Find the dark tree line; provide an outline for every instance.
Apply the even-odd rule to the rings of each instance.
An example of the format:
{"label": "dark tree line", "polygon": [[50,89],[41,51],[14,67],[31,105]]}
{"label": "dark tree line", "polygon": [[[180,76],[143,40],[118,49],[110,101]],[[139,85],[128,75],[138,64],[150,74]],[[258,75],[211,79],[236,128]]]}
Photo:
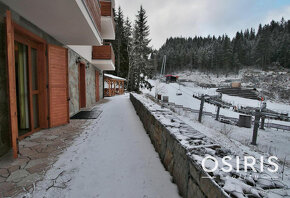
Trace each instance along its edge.
{"label": "dark tree line", "polygon": [[185,38],[180,37],[167,39],[165,44],[159,49],[157,57],[158,61],[158,71],[160,71],[163,56],[166,55],[167,59],[166,67],[167,73],[185,70],[192,70],[197,69],[203,72],[210,72],[227,74],[228,73],[236,73],[243,67],[247,66],[266,69],[270,66],[281,66],[286,68],[290,68],[290,20],[286,21],[282,18],[280,22],[273,21],[269,24],[263,25],[265,26],[260,25],[257,32],[253,28],[242,31],[236,33],[235,37],[231,39],[226,35],[216,37],[216,36]]}

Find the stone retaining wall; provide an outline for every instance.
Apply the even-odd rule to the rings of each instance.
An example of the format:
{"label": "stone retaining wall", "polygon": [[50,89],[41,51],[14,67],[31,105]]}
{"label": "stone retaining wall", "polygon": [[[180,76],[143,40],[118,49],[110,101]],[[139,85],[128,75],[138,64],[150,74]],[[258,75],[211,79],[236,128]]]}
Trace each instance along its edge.
{"label": "stone retaining wall", "polygon": [[[188,156],[188,149],[181,144],[181,139],[180,139],[169,131],[168,126],[164,126],[148,108],[132,94],[130,94],[130,99],[133,105],[143,124],[145,129],[150,137],[151,141],[159,155],[162,162],[165,167],[170,173],[173,177],[174,182],[177,184],[180,194],[185,198],[227,198],[229,197],[216,183],[207,173],[202,170],[201,166]],[[184,124],[181,126],[187,130],[185,131],[193,131],[193,133],[199,133],[193,129],[189,126],[184,126]]]}

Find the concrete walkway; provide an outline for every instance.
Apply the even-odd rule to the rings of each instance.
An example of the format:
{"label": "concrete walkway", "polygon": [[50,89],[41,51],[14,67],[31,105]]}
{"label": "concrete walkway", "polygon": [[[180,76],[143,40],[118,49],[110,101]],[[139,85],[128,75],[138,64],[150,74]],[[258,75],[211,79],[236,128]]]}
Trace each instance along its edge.
{"label": "concrete walkway", "polygon": [[67,151],[62,154],[59,159],[47,173],[44,180],[37,185],[35,189],[26,195],[34,197],[77,197],[130,198],[170,198],[179,197],[176,185],[171,182],[171,177],[161,163],[157,153],[155,151],[146,132],[129,99],[129,95],[110,97],[108,102],[103,104],[101,108],[103,112],[98,119],[93,121],[84,131],[82,134]]}

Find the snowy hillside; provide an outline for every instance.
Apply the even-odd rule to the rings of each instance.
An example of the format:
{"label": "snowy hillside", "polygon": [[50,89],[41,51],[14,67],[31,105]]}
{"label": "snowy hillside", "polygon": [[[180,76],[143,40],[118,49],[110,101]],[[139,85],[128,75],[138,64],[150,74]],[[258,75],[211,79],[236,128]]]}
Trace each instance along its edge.
{"label": "snowy hillside", "polygon": [[[212,95],[216,94],[216,88],[203,88],[198,86],[192,82],[187,82],[180,85],[176,83],[169,83],[171,84],[161,83],[156,80],[150,80],[150,82],[154,87],[151,91],[147,90],[143,90],[143,93],[155,96],[156,90],[164,96],[169,96],[169,101],[182,106],[197,110],[200,108],[200,100],[192,97],[193,94],[207,94]],[[223,131],[229,131],[226,139],[232,139],[229,141],[236,141],[246,146],[250,146],[251,136],[252,138],[253,128],[242,128],[230,125],[226,125],[215,120],[211,117],[205,116],[202,124],[198,123],[197,121],[198,114],[191,116],[186,116],[186,119],[182,119],[185,123],[188,118],[188,124],[192,125],[208,136],[223,141],[227,144],[225,138]],[[269,128],[264,131],[260,129],[259,133],[257,150],[267,153],[275,155],[282,159],[286,156],[290,155],[290,149],[288,145],[290,138],[290,132]],[[260,106],[260,102],[256,100],[247,99],[226,95],[224,94],[222,99],[228,102],[233,103],[238,106],[247,106],[258,107]],[[290,105],[268,101],[266,106],[270,109],[290,114]],[[239,118],[239,114],[230,109],[221,109],[220,114],[229,117]],[[216,106],[206,103],[205,102],[204,111],[216,114]],[[266,123],[272,123],[290,126],[289,122],[274,120],[270,120],[266,119]],[[177,92],[181,92],[183,95],[176,95]],[[290,163],[290,159],[286,160]],[[200,78],[204,78],[201,75]]]}
{"label": "snowy hillside", "polygon": [[239,73],[235,75],[231,74],[232,75],[219,75],[202,73],[197,71],[192,72],[188,71],[182,72],[175,74],[180,77],[180,82],[192,82],[196,85],[203,87],[213,88],[216,87],[226,87],[230,85],[230,83],[236,81],[241,82],[243,87],[249,87],[253,88],[256,87],[267,99],[278,102],[282,102],[290,104],[290,74],[287,69],[283,69],[268,71],[263,71],[256,69],[242,69]]}

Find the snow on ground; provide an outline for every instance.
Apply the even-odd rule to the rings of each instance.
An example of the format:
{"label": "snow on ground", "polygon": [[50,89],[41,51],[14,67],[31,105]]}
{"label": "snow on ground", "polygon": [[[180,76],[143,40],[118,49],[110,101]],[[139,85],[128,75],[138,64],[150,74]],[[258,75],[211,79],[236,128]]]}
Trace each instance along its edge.
{"label": "snow on ground", "polygon": [[[217,95],[216,88],[204,88],[194,85],[194,83],[182,83],[185,85],[180,85],[176,83],[168,83],[170,84],[162,83],[157,83],[156,80],[150,80],[149,82],[155,87],[150,91],[146,89],[143,90],[144,93],[148,93],[155,97],[156,84],[158,84],[158,90],[162,89],[162,95],[166,95],[169,96],[169,101],[187,107],[194,109],[200,109],[200,100],[193,98],[193,94],[198,95],[204,94],[213,95]],[[242,98],[234,96],[230,96],[223,93],[223,100],[227,102],[231,103],[237,106],[245,106],[258,107],[260,106],[260,102],[256,100]],[[267,101],[267,108],[283,113],[290,113],[290,105],[278,103]],[[220,114],[226,116],[237,118],[239,118],[239,113],[235,112],[230,109],[221,109]],[[205,103],[204,110],[210,112],[215,113],[217,108],[213,105]],[[286,122],[274,120],[270,120],[266,119],[266,122],[286,125],[290,127],[290,122]],[[175,94],[180,90],[183,94],[181,97]]]}
{"label": "snow on ground", "polygon": [[202,123],[197,122],[197,114],[195,117],[183,116],[180,117],[184,122],[208,136],[216,140],[219,140],[223,145],[227,145],[229,150],[239,152],[235,150],[243,145],[243,150],[248,150],[250,149],[276,156],[283,161],[286,156],[286,161],[290,164],[290,149],[289,145],[290,139],[290,132],[277,131],[272,129],[259,130],[258,137],[258,145],[256,146],[251,145],[251,141],[253,129],[243,128],[236,126],[229,125],[221,123],[217,121],[210,117],[203,117]]}
{"label": "snow on ground", "polygon": [[[227,192],[235,197],[241,198],[252,197],[263,197],[268,198],[289,197],[290,193],[290,171],[287,166],[283,170],[283,164],[279,164],[278,172],[273,173],[263,168],[262,164],[269,168],[268,162],[261,163],[262,157],[265,159],[269,157],[267,154],[255,151],[254,147],[244,145],[228,137],[229,134],[223,133],[217,135],[216,128],[210,128],[202,124],[200,124],[191,120],[189,115],[179,113],[175,113],[168,108],[165,104],[161,105],[155,102],[155,99],[150,98],[143,95],[139,95],[135,94],[134,96],[145,105],[146,108],[173,134],[188,151],[187,155],[191,156],[200,166],[204,157],[209,155],[215,157],[219,163],[216,170],[212,174],[214,180]],[[256,171],[249,169],[245,172],[244,158],[246,156],[253,156],[256,160],[254,167]],[[231,157],[232,159],[228,161],[234,168],[229,173],[221,170],[226,167],[222,164],[222,159],[225,155]],[[206,161],[205,166],[211,169],[216,165],[211,161]],[[186,127],[185,123],[193,127],[196,131]],[[240,157],[240,161],[236,161],[236,157]],[[220,145],[220,148],[216,149],[214,147],[219,145]],[[283,180],[282,177],[282,171],[283,173]],[[235,167],[240,167],[240,169]]]}
{"label": "snow on ground", "polygon": [[197,71],[189,72],[187,71],[176,74],[181,77],[180,78],[184,80],[191,81],[201,84],[209,84],[221,86],[223,85],[227,85],[229,83],[224,83],[227,82],[229,80],[236,81],[240,81],[244,74],[244,71],[239,72],[239,74],[235,75],[227,75],[229,76],[221,75],[217,75],[204,73]]}
{"label": "snow on ground", "polygon": [[235,81],[242,82],[242,87],[249,87],[253,88],[256,87],[260,92],[263,95],[269,100],[278,101],[290,104],[290,100],[289,96],[290,92],[290,70],[285,68],[273,68],[267,71],[262,70],[250,67],[239,70],[241,71],[237,74],[219,75],[211,73],[205,73],[197,71],[186,71],[175,74],[178,75],[181,81],[185,81],[192,82],[203,87],[229,87],[230,83]]}
{"label": "snow on ground", "polygon": [[[152,145],[148,136],[131,103],[127,94],[122,96],[117,96],[107,99],[109,101],[100,108],[103,112],[97,120],[93,120],[91,124],[67,151],[62,154],[59,159],[50,170],[46,173],[46,179],[38,184],[35,191],[29,196],[36,197],[102,197],[107,198],[112,197],[117,198],[121,197],[128,198],[134,198],[138,197],[147,198],[170,198],[179,197],[176,184],[171,183],[171,177],[161,163],[159,158]],[[55,187],[49,188],[52,184],[48,180],[55,177]]]}
{"label": "snow on ground", "polygon": [[[194,128],[199,127],[200,131],[208,136],[221,141],[228,138],[223,135],[223,131],[227,131],[230,141],[236,141],[244,145],[251,147],[259,151],[271,154],[276,156],[283,160],[285,156],[290,156],[290,149],[289,145],[290,139],[290,132],[268,128],[265,130],[259,130],[258,137],[258,147],[252,147],[250,144],[253,132],[253,128],[242,128],[230,125],[226,125],[215,120],[211,117],[204,116],[202,125],[196,121],[198,114],[194,114],[190,116],[183,116],[182,120],[187,121],[188,124],[193,126]],[[157,90],[162,88],[162,95],[166,95],[169,96],[169,101],[173,103],[194,109],[199,109],[201,101],[192,97],[192,93],[208,94],[212,95],[216,94],[214,89],[206,89],[190,84],[190,86],[180,86],[180,89],[184,95],[179,96],[175,95],[179,87],[178,83],[172,83],[168,84],[164,83],[159,84],[152,80],[150,81],[153,85],[158,84]],[[235,100],[242,104],[253,105],[259,103],[258,101],[236,97],[230,96],[226,96],[224,93],[223,98],[229,98],[229,100]],[[240,114],[228,109],[221,109],[220,115],[223,115],[238,118]],[[272,103],[267,107],[272,106],[284,110],[290,111],[290,106],[277,103]],[[204,110],[209,112],[216,113],[216,106],[206,103],[205,102]],[[269,122],[286,125],[290,126],[290,122],[286,122],[266,119],[266,122]],[[154,97],[156,86],[151,91],[147,90],[143,90],[144,93],[148,93]],[[290,164],[290,158],[286,157],[286,161]],[[232,149],[236,146],[232,146]]]}

